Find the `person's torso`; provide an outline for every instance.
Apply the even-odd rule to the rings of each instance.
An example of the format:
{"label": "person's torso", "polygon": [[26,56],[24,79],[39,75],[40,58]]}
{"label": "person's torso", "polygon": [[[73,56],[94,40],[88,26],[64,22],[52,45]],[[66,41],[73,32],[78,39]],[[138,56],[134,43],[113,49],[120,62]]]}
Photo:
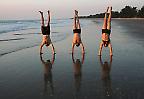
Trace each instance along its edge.
{"label": "person's torso", "polygon": [[105,41],[109,41],[110,39],[109,34],[105,33],[102,33],[102,40]]}

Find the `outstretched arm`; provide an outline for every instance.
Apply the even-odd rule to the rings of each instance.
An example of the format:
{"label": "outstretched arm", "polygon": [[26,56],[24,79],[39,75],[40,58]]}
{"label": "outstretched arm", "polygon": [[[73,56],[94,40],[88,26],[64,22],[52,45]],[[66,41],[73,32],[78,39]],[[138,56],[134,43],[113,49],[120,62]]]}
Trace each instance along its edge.
{"label": "outstretched arm", "polygon": [[41,62],[44,64],[45,64],[45,62],[42,57],[42,55],[40,55]]}
{"label": "outstretched arm", "polygon": [[72,53],[72,58],[74,64],[75,62],[74,57],[74,53]]}
{"label": "outstretched arm", "polygon": [[53,54],[56,54],[55,49],[53,45],[53,43],[51,43],[52,50]]}
{"label": "outstretched arm", "polygon": [[45,43],[43,41],[40,46],[40,55],[43,54],[42,51],[42,49]]}
{"label": "outstretched arm", "polygon": [[101,42],[99,46],[99,50],[98,55],[101,56],[103,44],[103,42]]}
{"label": "outstretched arm", "polygon": [[54,64],[55,57],[55,53],[54,55],[53,53],[52,58],[51,64]]}
{"label": "outstretched arm", "polygon": [[82,53],[85,53],[85,51],[83,43],[81,41],[81,45]]}
{"label": "outstretched arm", "polygon": [[108,46],[110,50],[110,56],[114,55],[113,54],[112,47],[111,41]]}
{"label": "outstretched arm", "polygon": [[74,48],[75,44],[73,42],[72,44],[72,55],[74,52]]}
{"label": "outstretched arm", "polygon": [[103,65],[103,64],[101,56],[99,56],[99,60],[102,67]]}
{"label": "outstretched arm", "polygon": [[82,55],[82,65],[84,62],[85,54],[83,52]]}
{"label": "outstretched arm", "polygon": [[112,56],[110,56],[110,68],[112,64]]}

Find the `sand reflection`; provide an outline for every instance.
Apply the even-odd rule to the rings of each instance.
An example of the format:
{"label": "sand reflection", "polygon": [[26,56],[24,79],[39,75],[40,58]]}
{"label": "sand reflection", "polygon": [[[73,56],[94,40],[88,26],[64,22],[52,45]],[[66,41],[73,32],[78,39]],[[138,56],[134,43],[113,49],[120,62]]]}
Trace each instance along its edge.
{"label": "sand reflection", "polygon": [[112,96],[112,92],[111,79],[110,75],[112,64],[112,56],[110,56],[110,61],[109,62],[107,61],[103,62],[102,58],[100,57],[102,56],[99,56],[99,60],[101,65],[101,78],[103,83],[104,95],[107,96]]}
{"label": "sand reflection", "polygon": [[47,61],[43,60],[42,54],[41,56],[40,54],[40,58],[44,68],[44,94],[49,94],[47,95],[53,96],[54,94],[54,88],[53,83],[52,70],[52,66],[54,63],[55,57],[55,53],[54,55],[53,53],[52,58],[51,60],[45,60]]}

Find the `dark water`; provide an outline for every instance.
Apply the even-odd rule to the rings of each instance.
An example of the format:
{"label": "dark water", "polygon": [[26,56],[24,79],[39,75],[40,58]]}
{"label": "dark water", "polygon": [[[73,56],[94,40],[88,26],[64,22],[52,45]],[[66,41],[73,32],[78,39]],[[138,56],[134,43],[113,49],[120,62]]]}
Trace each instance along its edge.
{"label": "dark water", "polygon": [[[144,45],[143,37],[144,35],[143,30],[143,26],[144,20],[132,20],[112,19],[112,32],[111,39],[114,53],[113,57],[109,57],[109,49],[104,47],[102,57],[97,56],[101,33],[100,33],[103,20],[99,19],[81,19],[82,27],[82,39],[85,46],[86,51],[86,55],[81,55],[79,47],[75,49],[75,53],[73,57],[70,53],[71,47],[72,36],[70,36],[64,40],[54,43],[55,48],[57,53],[54,58],[51,54],[50,49],[44,48],[44,55],[41,57],[39,56],[38,51],[39,47],[37,46],[14,52],[0,57],[0,99],[63,99],[124,99],[143,99],[144,87],[144,60]],[[71,30],[68,31],[71,32]]]}

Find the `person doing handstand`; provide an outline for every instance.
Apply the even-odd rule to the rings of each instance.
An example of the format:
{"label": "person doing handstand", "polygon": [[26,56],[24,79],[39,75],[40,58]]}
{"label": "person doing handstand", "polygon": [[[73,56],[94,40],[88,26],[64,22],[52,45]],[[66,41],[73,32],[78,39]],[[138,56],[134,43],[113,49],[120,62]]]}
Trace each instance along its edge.
{"label": "person doing handstand", "polygon": [[78,11],[75,10],[74,18],[73,31],[74,34],[72,44],[72,53],[74,53],[74,46],[76,45],[78,48],[80,44],[81,45],[82,53],[85,53],[84,48],[84,46],[81,40],[81,29],[78,15]]}
{"label": "person doing handstand", "polygon": [[[110,40],[111,28],[111,15],[112,7],[108,7],[106,12],[105,15],[102,29],[102,40],[100,44],[99,51],[98,55],[101,55],[103,46],[105,47],[109,47],[110,51],[110,55],[113,55],[112,50],[112,45]],[[107,17],[108,14],[108,19]]]}
{"label": "person doing handstand", "polygon": [[43,12],[41,11],[39,11],[41,15],[41,31],[43,35],[42,41],[40,47],[40,54],[43,54],[42,51],[43,46],[46,45],[47,47],[51,45],[52,49],[52,53],[55,54],[55,50],[51,40],[50,37],[50,12],[48,9],[48,21],[47,26],[45,26],[44,21]]}

